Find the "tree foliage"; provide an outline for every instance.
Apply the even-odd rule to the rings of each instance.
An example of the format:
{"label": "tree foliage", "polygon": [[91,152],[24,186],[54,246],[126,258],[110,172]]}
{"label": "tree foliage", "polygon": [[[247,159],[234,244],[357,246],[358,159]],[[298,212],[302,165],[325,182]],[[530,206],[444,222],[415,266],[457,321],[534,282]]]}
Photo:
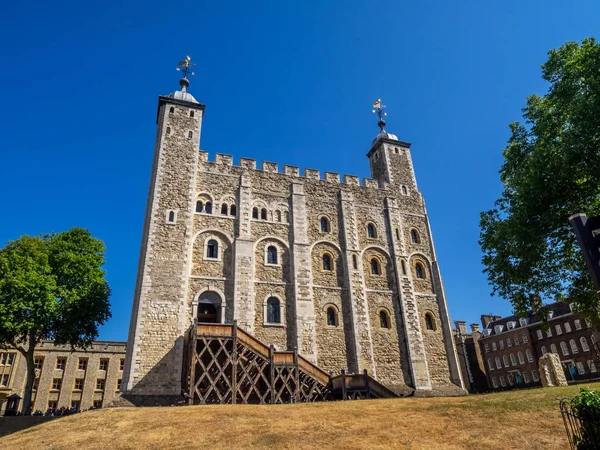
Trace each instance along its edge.
{"label": "tree foliage", "polygon": [[481,213],[480,243],[483,253],[482,261],[493,292],[511,301],[517,314],[524,315],[536,302],[559,300],[576,304],[579,311],[594,321],[599,317],[598,301],[568,219],[574,213],[584,212],[590,216],[600,214],[600,45],[592,37],[579,43],[571,42],[549,52],[548,60],[542,67],[542,77],[551,85],[544,96],[533,95],[528,97],[523,113],[524,125],[518,122],[510,124],[511,136],[503,152],[504,161],[500,174],[504,189],[494,208]]}
{"label": "tree foliage", "polygon": [[24,236],[0,249],[0,346],[15,348],[24,355],[27,362],[27,374],[26,393],[23,406],[24,411],[28,412],[35,373],[33,356],[35,347],[41,340],[52,340],[57,344],[64,344],[86,348],[98,335],[98,327],[103,324],[111,317],[109,303],[110,290],[103,270],[105,246],[103,242],[92,237],[86,229],[74,228],[63,233],[35,236]]}

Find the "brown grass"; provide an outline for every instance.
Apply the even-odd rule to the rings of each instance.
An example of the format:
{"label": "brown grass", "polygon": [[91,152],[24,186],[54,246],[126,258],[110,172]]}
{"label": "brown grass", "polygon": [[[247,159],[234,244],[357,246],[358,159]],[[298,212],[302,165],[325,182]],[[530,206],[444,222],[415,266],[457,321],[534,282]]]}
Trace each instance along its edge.
{"label": "brown grass", "polygon": [[[537,389],[453,398],[417,398],[269,406],[230,405],[160,408],[126,408],[91,411],[41,424],[0,439],[0,449],[169,449],[190,448],[213,449],[340,449],[388,449],[392,448],[421,449],[560,449],[568,445],[556,398],[574,395],[580,388],[574,387]],[[600,382],[589,386],[600,390]]]}

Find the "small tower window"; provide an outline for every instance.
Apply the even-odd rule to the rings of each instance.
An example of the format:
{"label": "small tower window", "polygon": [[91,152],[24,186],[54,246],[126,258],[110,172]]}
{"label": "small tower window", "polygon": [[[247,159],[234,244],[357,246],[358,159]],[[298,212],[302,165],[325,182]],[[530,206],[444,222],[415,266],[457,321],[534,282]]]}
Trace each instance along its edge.
{"label": "small tower window", "polygon": [[190,131],[188,133],[188,139],[192,139],[193,137],[193,133],[194,132]]}
{"label": "small tower window", "polygon": [[216,259],[218,259],[218,243],[216,240],[212,239],[208,241],[207,246],[207,258]]}
{"label": "small tower window", "polygon": [[278,259],[277,248],[273,246],[269,246],[267,249],[267,263],[275,265],[278,264]]}
{"label": "small tower window", "polygon": [[196,212],[198,213],[202,212],[203,209],[203,205],[202,201],[197,201],[196,204]]}
{"label": "small tower window", "polygon": [[278,210],[276,210],[275,213],[275,219],[277,222],[281,222],[281,212]]}
{"label": "small tower window", "polygon": [[390,319],[389,315],[386,310],[382,310],[379,312],[380,326],[383,329],[389,329],[391,325],[390,324]]}
{"label": "small tower window", "polygon": [[174,211],[170,211],[168,215],[168,221],[172,223],[175,221],[175,213]]}
{"label": "small tower window", "polygon": [[221,207],[221,214],[223,215],[227,215],[228,213],[228,205],[226,204],[222,204]]}
{"label": "small tower window", "polygon": [[174,107],[170,107],[169,112],[169,114],[173,114],[175,110],[175,109]]}
{"label": "small tower window", "polygon": [[254,207],[252,211],[252,218],[254,219],[258,219],[259,217],[258,212],[258,208],[256,207]]}
{"label": "small tower window", "polygon": [[274,297],[270,297],[267,301],[267,323],[277,324],[281,323],[281,310],[280,303],[278,299]]}
{"label": "small tower window", "polygon": [[261,220],[267,220],[267,211],[264,207],[262,210],[261,208]]}
{"label": "small tower window", "polygon": [[379,275],[381,271],[380,268],[379,262],[376,258],[372,258],[370,262],[371,266],[371,273],[374,275]]}
{"label": "small tower window", "polygon": [[406,265],[404,260],[402,260],[401,263],[402,270],[402,274],[405,275],[407,274],[406,269]]}
{"label": "small tower window", "polygon": [[406,186],[402,186],[402,194],[404,195],[408,195],[407,188]]}
{"label": "small tower window", "polygon": [[210,202],[206,202],[205,207],[205,212],[208,214],[212,214],[212,203]]}
{"label": "small tower window", "polygon": [[396,235],[396,239],[399,240],[400,240],[400,233],[398,228],[396,228],[395,231]]}
{"label": "small tower window", "polygon": [[416,243],[416,244],[420,243],[420,238],[419,234],[417,230],[413,229],[412,231],[411,229],[411,237],[412,243]]}
{"label": "small tower window", "polygon": [[369,223],[367,227],[368,235],[369,238],[377,238],[375,226],[373,224]]}
{"label": "small tower window", "polygon": [[399,149],[396,147],[394,148],[395,154],[399,154]]}
{"label": "small tower window", "polygon": [[420,279],[424,279],[425,278],[424,274],[424,270],[422,264],[420,263],[416,263],[415,267],[415,271],[416,277]]}
{"label": "small tower window", "polygon": [[330,231],[329,222],[327,218],[326,217],[322,217],[320,220],[321,224],[321,232],[328,232]]}
{"label": "small tower window", "polygon": [[195,113],[194,113],[193,109],[191,112],[190,110],[190,118],[194,118]]}
{"label": "small tower window", "polygon": [[167,126],[166,131],[166,135],[170,135],[170,132],[171,130],[169,126]]}
{"label": "small tower window", "polygon": [[425,315],[425,319],[426,329],[429,330],[434,330],[434,324],[432,315],[430,313],[426,313]]}
{"label": "small tower window", "polygon": [[338,325],[337,318],[337,313],[334,307],[331,306],[327,308],[327,325],[330,326],[336,326]]}
{"label": "small tower window", "polygon": [[357,256],[353,254],[352,257],[353,264],[353,268],[355,271],[358,267],[357,266]]}
{"label": "small tower window", "polygon": [[230,215],[232,216],[236,216],[237,211],[236,210],[236,205],[234,204],[233,203],[230,207]]}
{"label": "small tower window", "polygon": [[322,266],[323,270],[327,271],[331,271],[331,257],[329,254],[325,253],[322,257]]}
{"label": "small tower window", "polygon": [[289,223],[289,215],[288,211],[284,211],[284,219],[285,223]]}

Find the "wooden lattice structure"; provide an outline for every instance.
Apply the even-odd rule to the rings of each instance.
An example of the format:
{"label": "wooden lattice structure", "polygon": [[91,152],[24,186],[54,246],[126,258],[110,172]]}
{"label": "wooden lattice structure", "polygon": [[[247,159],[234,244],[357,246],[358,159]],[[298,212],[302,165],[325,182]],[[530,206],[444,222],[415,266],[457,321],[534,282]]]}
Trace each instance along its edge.
{"label": "wooden lattice structure", "polygon": [[236,404],[240,403],[263,404],[273,404],[369,398],[396,397],[395,393],[368,376],[366,371],[362,374],[345,374],[343,370],[341,376],[333,377],[301,356],[295,351],[275,351],[273,346],[267,346],[240,328],[235,324],[195,323],[190,330],[187,342],[186,365],[184,385],[188,388],[188,404]]}

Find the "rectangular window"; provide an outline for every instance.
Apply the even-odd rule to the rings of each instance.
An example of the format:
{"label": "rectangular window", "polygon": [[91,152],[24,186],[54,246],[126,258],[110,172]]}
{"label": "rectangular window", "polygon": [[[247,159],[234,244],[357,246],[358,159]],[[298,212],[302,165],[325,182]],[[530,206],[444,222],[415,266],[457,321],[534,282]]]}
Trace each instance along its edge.
{"label": "rectangular window", "polygon": [[533,372],[532,370],[532,376],[534,381],[537,382],[539,381],[539,377],[538,372],[534,370]]}
{"label": "rectangular window", "polygon": [[511,347],[512,346],[512,342],[510,338],[506,338],[508,339],[506,341],[507,347]]}
{"label": "rectangular window", "polygon": [[117,380],[116,391],[120,391],[121,387],[121,384],[122,380],[120,379]]}
{"label": "rectangular window", "polygon": [[565,322],[564,324],[564,328],[566,333],[571,332],[571,327],[569,322]]}
{"label": "rectangular window", "polygon": [[548,338],[551,337],[552,337],[552,331],[550,327],[549,329],[548,329],[546,334]]}
{"label": "rectangular window", "polygon": [[580,330],[582,328],[581,321],[578,319],[576,319],[575,318],[574,323],[576,330]]}
{"label": "rectangular window", "polygon": [[107,359],[101,359],[99,365],[99,370],[104,370],[105,372],[108,368],[108,364],[109,360]]}
{"label": "rectangular window", "polygon": [[585,374],[585,370],[584,365],[582,362],[577,362],[576,364],[577,372],[581,375]]}
{"label": "rectangular window", "polygon": [[82,378],[77,378],[76,380],[75,378],[74,389],[75,390],[83,390],[84,384],[84,379]]}
{"label": "rectangular window", "polygon": [[123,358],[121,358],[120,361],[120,366],[119,370],[122,371],[124,370],[125,359]]}
{"label": "rectangular window", "polygon": [[485,352],[488,353],[489,351],[489,346],[486,342],[485,347]]}
{"label": "rectangular window", "polygon": [[48,409],[49,409],[53,410],[57,408],[57,402],[55,401],[48,401]]}
{"label": "rectangular window", "polygon": [[96,382],[96,390],[100,390],[103,391],[105,387],[105,380],[103,379],[97,379]]}
{"label": "rectangular window", "polygon": [[102,400],[94,400],[93,403],[93,407],[96,408],[101,408],[102,406]]}
{"label": "rectangular window", "polygon": [[40,356],[36,356],[34,359],[34,365],[35,369],[41,370],[43,366],[44,358],[45,357]]}
{"label": "rectangular window", "polygon": [[595,373],[597,371],[595,363],[593,360],[588,360],[588,365],[590,372],[591,372]]}
{"label": "rectangular window", "polygon": [[56,361],[56,369],[64,370],[66,365],[66,362],[67,358],[63,357],[58,357]]}
{"label": "rectangular window", "polygon": [[9,380],[9,376],[8,374],[4,374],[0,379],[0,386],[2,386],[7,387],[8,385]]}
{"label": "rectangular window", "polygon": [[498,388],[498,383],[497,378],[493,377],[495,378],[492,378],[492,383],[494,388]]}
{"label": "rectangular window", "polygon": [[87,369],[87,365],[88,359],[86,358],[79,358],[78,365],[78,369],[81,370],[85,370]]}
{"label": "rectangular window", "polygon": [[556,324],[555,326],[556,334],[558,335],[562,334],[562,329],[560,324]]}
{"label": "rectangular window", "polygon": [[525,333],[523,334],[522,335],[522,339],[523,343],[528,343],[528,337],[526,333]]}
{"label": "rectangular window", "polygon": [[52,390],[60,390],[62,385],[62,379],[58,378],[54,378],[52,384]]}
{"label": "rectangular window", "polygon": [[519,345],[520,343],[518,336],[514,336],[514,343],[515,345]]}
{"label": "rectangular window", "polygon": [[501,386],[504,387],[506,386],[506,381],[504,376],[501,376],[500,379]]}
{"label": "rectangular window", "polygon": [[539,340],[543,339],[543,337],[542,330],[538,329],[536,333],[537,333],[537,337]]}
{"label": "rectangular window", "polygon": [[497,350],[496,342],[492,342],[492,349],[493,351]]}
{"label": "rectangular window", "polygon": [[528,373],[526,372],[523,373],[523,378],[525,383],[529,383],[530,382],[530,378]]}
{"label": "rectangular window", "polygon": [[504,349],[504,341],[500,340],[498,344],[499,344],[499,348],[502,349]]}

